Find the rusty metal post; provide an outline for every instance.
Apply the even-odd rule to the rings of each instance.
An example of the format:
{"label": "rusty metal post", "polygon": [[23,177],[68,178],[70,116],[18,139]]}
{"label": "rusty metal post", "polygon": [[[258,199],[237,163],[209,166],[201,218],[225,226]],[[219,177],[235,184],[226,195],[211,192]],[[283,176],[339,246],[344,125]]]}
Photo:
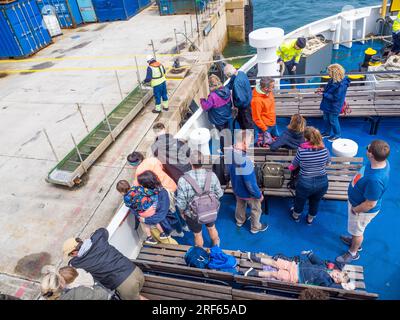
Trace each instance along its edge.
{"label": "rusty metal post", "polygon": [[115,140],[115,138],[112,133],[112,129],[107,116],[105,108],[103,103],[101,104],[102,108],[105,118],[106,122],[108,126],[111,137],[114,142]]}
{"label": "rusty metal post", "polygon": [[43,131],[46,137],[52,151],[55,158],[58,163],[59,161],[59,159],[55,151],[53,144],[52,144],[50,139],[47,133],[46,129],[41,130]]}
{"label": "rusty metal post", "polygon": [[87,133],[89,133],[89,129],[84,117],[79,103],[76,104],[82,120],[85,126]]}
{"label": "rusty metal post", "polygon": [[176,53],[180,54],[180,51],[178,43],[177,33],[175,28],[174,27],[174,32],[176,44]]}
{"label": "rusty metal post", "polygon": [[122,101],[124,99],[120,83],[118,75],[117,70],[115,70],[115,74],[117,81],[118,86],[121,98]]}
{"label": "rusty metal post", "polygon": [[78,155],[83,168],[85,172],[87,172],[87,168],[84,166],[82,157],[76,142],[73,135],[72,134],[71,132],[70,134],[73,142]]}
{"label": "rusty metal post", "polygon": [[153,40],[151,40],[151,43],[153,54],[154,59],[157,60],[156,53]]}
{"label": "rusty metal post", "polygon": [[138,64],[136,54],[135,56],[135,60],[136,70],[137,80],[139,84],[141,91],[142,89],[142,85],[140,75]]}

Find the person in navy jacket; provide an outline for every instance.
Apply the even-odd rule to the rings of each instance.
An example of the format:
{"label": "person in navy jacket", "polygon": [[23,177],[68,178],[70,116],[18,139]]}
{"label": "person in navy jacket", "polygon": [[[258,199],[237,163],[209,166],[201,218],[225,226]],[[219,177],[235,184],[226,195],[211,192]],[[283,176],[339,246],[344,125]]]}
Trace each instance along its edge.
{"label": "person in navy jacket", "polygon": [[236,208],[235,215],[237,227],[241,227],[246,221],[246,208],[248,204],[251,209],[251,227],[250,231],[254,234],[267,229],[268,225],[260,223],[261,212],[262,214],[261,204],[263,200],[263,194],[258,186],[253,162],[251,160],[247,155],[247,148],[251,145],[252,135],[251,130],[235,130],[235,144],[232,153],[226,157],[226,164],[229,164],[229,168],[230,176],[233,192],[236,198]]}
{"label": "person in navy jacket", "polygon": [[339,116],[345,101],[347,90],[350,84],[350,80],[346,77],[344,68],[338,64],[333,64],[328,67],[328,73],[331,78],[324,88],[319,88],[316,92],[322,94],[322,100],[320,106],[320,110],[323,111],[323,117],[325,126],[325,130],[321,133],[323,137],[327,137],[331,142],[341,137],[341,130],[339,120]]}

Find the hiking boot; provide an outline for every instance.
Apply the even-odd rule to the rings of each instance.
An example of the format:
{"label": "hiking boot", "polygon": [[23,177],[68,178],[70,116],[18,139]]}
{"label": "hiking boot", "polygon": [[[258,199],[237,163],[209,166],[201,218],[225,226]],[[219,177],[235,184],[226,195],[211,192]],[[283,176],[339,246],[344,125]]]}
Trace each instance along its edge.
{"label": "hiking boot", "polygon": [[[340,238],[342,241],[344,243],[349,246],[351,246],[352,242],[352,237],[348,236],[340,236]],[[362,247],[359,247],[358,252],[361,252],[362,251]]]}
{"label": "hiking boot", "polygon": [[300,223],[300,216],[302,215],[294,212],[294,208],[292,208],[294,207],[290,208],[291,216],[294,221],[298,223],[299,221]]}
{"label": "hiking boot", "polygon": [[251,276],[256,277],[258,276],[258,272],[253,268],[251,268],[247,270],[244,274],[244,276]]}
{"label": "hiking boot", "polygon": [[159,237],[161,240],[165,240],[169,238],[169,237],[165,232],[161,232],[163,233],[160,233]]}
{"label": "hiking boot", "polygon": [[249,231],[253,234],[257,234],[256,233],[265,231],[267,230],[269,226],[265,224],[262,224],[260,228],[258,229],[252,229]]}
{"label": "hiking boot", "polygon": [[257,257],[258,256],[254,253],[248,252],[247,255],[248,259],[252,262],[260,263],[261,262],[261,258]]}
{"label": "hiking boot", "polygon": [[148,236],[145,241],[146,244],[150,244],[155,245],[159,243],[151,236]]}
{"label": "hiking boot", "polygon": [[336,258],[336,262],[346,264],[350,263],[359,259],[360,257],[359,253],[357,253],[354,257],[349,251],[343,254],[344,255],[339,256]]}
{"label": "hiking boot", "polygon": [[328,140],[330,142],[332,142],[340,138],[341,137],[337,137],[333,136],[334,137],[329,137]]}

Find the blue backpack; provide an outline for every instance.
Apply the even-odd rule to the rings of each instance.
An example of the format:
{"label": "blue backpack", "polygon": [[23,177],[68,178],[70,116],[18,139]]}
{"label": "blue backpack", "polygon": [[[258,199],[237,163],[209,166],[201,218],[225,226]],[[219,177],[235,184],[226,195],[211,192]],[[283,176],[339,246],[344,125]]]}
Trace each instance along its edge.
{"label": "blue backpack", "polygon": [[202,248],[193,246],[194,247],[189,248],[184,257],[187,266],[192,267],[203,269],[207,269],[207,266],[210,260],[210,257],[208,252]]}

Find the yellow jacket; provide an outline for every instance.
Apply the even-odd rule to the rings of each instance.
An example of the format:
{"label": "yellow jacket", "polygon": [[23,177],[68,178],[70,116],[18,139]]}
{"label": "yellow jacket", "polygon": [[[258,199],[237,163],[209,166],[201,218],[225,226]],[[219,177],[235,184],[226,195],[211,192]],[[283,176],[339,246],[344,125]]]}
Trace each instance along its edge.
{"label": "yellow jacket", "polygon": [[280,47],[279,46],[276,52],[276,54],[285,62],[287,62],[293,59],[295,63],[299,63],[301,56],[302,50],[304,49],[295,50],[294,46],[297,40],[292,40],[294,41],[286,42],[282,43]]}
{"label": "yellow jacket", "polygon": [[400,13],[399,11],[397,18],[394,22],[393,27],[393,32],[396,33],[400,32]]}

